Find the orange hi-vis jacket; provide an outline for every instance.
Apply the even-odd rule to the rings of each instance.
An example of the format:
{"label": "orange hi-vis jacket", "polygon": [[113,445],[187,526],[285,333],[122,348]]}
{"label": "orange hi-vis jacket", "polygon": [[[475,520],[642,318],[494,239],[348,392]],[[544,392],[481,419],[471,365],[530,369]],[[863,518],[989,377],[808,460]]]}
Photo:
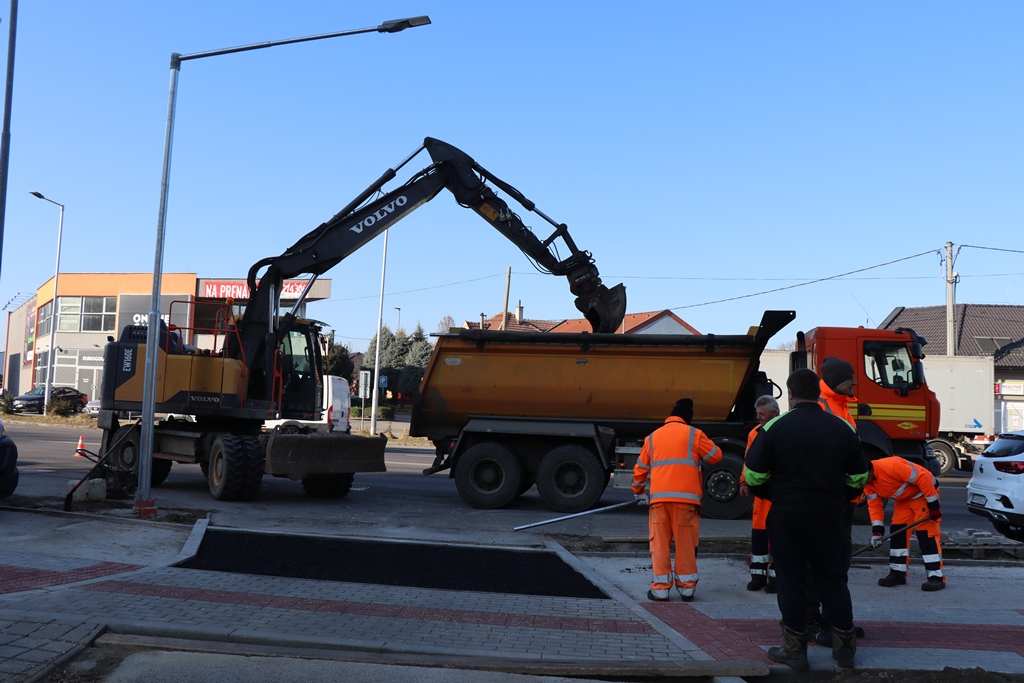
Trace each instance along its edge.
{"label": "orange hi-vis jacket", "polygon": [[646,438],[634,469],[632,489],[637,495],[643,493],[650,477],[650,503],[673,502],[700,505],[703,490],[702,485],[701,464],[716,464],[722,457],[722,452],[702,431],[687,424],[682,418],[671,416],[665,420],[665,424]]}
{"label": "orange hi-vis jacket", "polygon": [[[745,453],[749,450],[754,441],[761,430],[762,426],[758,424],[749,432],[746,445]],[[745,479],[744,472],[741,470],[740,481],[739,481],[741,487],[747,485]]]}
{"label": "orange hi-vis jacket", "polygon": [[892,499],[897,502],[914,500],[924,497],[926,503],[931,507],[938,503],[939,495],[933,475],[925,468],[897,456],[892,456],[873,461],[874,479],[863,488],[868,501],[869,514],[872,526],[882,526],[884,522],[884,499]]}
{"label": "orange hi-vis jacket", "polygon": [[851,397],[836,393],[822,380],[820,380],[820,395],[818,402],[827,413],[835,415],[845,420],[856,430],[856,424],[849,408]]}

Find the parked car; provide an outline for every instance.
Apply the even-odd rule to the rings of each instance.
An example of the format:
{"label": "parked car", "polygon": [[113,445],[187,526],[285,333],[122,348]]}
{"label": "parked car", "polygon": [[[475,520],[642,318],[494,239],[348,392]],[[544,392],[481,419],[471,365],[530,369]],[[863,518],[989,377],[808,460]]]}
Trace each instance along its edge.
{"label": "parked car", "polygon": [[[13,404],[13,412],[36,412],[42,414],[45,395],[45,387],[37,386],[27,393],[15,397]],[[72,406],[75,413],[81,412],[85,407],[88,401],[87,395],[71,387],[52,387],[51,392],[51,402],[58,399],[67,400]]]}
{"label": "parked car", "polygon": [[17,460],[18,454],[16,446],[8,434],[5,426],[0,420],[0,499],[9,497],[13,494],[17,487],[19,479],[19,472],[17,468]]}
{"label": "parked car", "polygon": [[972,476],[967,488],[969,512],[989,518],[996,531],[1014,540],[1024,541],[1024,430],[1001,434],[976,460]]}
{"label": "parked car", "polygon": [[92,417],[97,417],[100,410],[100,400],[91,400],[86,404],[84,408],[84,412],[88,415]]}

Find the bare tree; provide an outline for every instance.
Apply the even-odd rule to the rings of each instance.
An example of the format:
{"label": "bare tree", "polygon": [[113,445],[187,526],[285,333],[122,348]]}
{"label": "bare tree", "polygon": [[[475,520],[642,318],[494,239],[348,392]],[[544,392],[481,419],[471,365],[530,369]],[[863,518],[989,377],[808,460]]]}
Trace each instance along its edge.
{"label": "bare tree", "polygon": [[437,326],[437,332],[447,334],[450,330],[450,328],[455,327],[455,321],[453,317],[449,315],[445,315],[439,322]]}

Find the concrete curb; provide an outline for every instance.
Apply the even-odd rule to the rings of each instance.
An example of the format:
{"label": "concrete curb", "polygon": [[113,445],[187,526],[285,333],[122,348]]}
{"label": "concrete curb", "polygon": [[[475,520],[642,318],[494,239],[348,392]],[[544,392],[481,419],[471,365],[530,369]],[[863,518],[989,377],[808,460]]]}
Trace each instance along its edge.
{"label": "concrete curb", "polygon": [[80,512],[34,508],[26,508],[7,506],[0,506],[0,511],[7,512],[17,512],[56,517],[127,524],[154,526],[169,529],[180,530],[186,525],[167,522],[162,522],[130,517],[109,516],[85,512]]}
{"label": "concrete curb", "polygon": [[106,630],[106,626],[97,624],[85,639],[73,648],[48,664],[41,670],[26,680],[25,683],[37,683],[47,677],[61,666],[75,658],[86,648],[92,646],[99,637],[101,637]]}
{"label": "concrete curb", "polygon": [[435,647],[418,651],[414,648],[396,648],[367,646],[352,648],[339,641],[326,641],[322,639],[289,639],[289,644],[283,645],[279,639],[266,636],[242,636],[244,640],[226,642],[214,640],[128,633],[117,627],[97,640],[96,646],[127,646],[171,650],[251,656],[271,656],[446,668],[538,675],[576,677],[692,677],[767,676],[770,668],[758,662],[718,661],[615,661],[494,657],[483,654],[479,655],[456,650],[439,653]]}

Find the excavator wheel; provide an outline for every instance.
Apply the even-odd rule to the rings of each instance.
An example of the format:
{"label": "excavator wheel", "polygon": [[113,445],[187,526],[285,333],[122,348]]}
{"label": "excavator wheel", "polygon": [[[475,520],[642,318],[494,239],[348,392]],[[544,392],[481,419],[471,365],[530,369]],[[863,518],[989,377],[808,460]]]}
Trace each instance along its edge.
{"label": "excavator wheel", "polygon": [[208,482],[212,497],[217,500],[230,501],[239,499],[245,485],[248,468],[245,448],[240,437],[228,434],[222,434],[216,438],[212,444],[209,456],[209,471]]}
{"label": "excavator wheel", "polygon": [[315,498],[343,498],[349,493],[354,479],[354,473],[346,473],[344,474],[316,475],[307,476],[302,479],[302,486],[307,496]]}
{"label": "excavator wheel", "polygon": [[261,446],[261,439],[257,436],[242,436],[240,439],[245,452],[244,460],[245,470],[238,498],[242,500],[254,500],[259,493],[264,472],[264,452]]}
{"label": "excavator wheel", "polygon": [[171,470],[174,461],[167,459],[153,457],[151,465],[151,486],[156,487],[160,485],[165,481]]}

